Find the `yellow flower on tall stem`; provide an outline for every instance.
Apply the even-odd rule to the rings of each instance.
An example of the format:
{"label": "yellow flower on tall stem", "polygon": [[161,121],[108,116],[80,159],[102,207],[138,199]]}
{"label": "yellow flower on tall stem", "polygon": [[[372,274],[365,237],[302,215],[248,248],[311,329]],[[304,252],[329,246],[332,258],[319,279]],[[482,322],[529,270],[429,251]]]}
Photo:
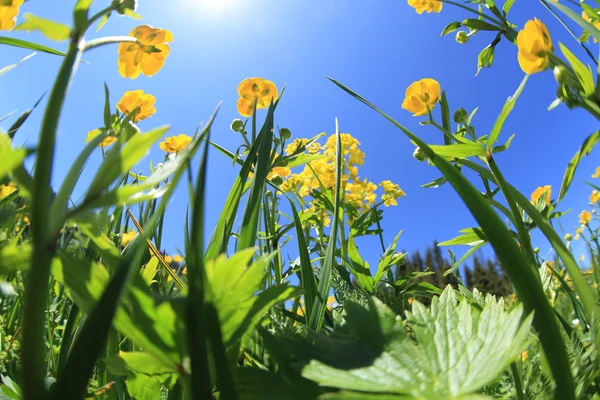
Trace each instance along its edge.
{"label": "yellow flower on tall stem", "polygon": [[168,30],[164,29],[154,28],[148,25],[142,25],[135,28],[130,32],[129,36],[135,37],[138,41],[137,43],[128,42],[120,43],[118,47],[119,58],[118,61],[118,68],[121,75],[126,78],[135,79],[142,73],[147,76],[151,76],[157,73],[164,65],[166,59],[170,53],[170,49],[168,42],[173,42],[173,34]]}
{"label": "yellow flower on tall stem", "polygon": [[587,211],[588,210],[584,210],[580,213],[579,218],[579,220],[582,225],[583,226],[587,225],[591,220],[592,216],[591,212]]}
{"label": "yellow flower on tall stem", "polygon": [[9,31],[15,27],[17,18],[19,11],[20,6],[23,4],[24,0],[0,0],[0,30],[4,30]]}
{"label": "yellow flower on tall stem", "polygon": [[532,204],[536,204],[541,197],[545,194],[545,203],[547,206],[550,202],[551,198],[552,189],[550,185],[545,185],[547,186],[541,186],[536,189],[531,195],[531,202]]}
{"label": "yellow flower on tall stem", "polygon": [[237,102],[237,107],[238,111],[242,116],[247,117],[252,116],[254,103],[256,100],[256,108],[261,109],[268,108],[271,102],[277,100],[278,94],[276,85],[271,81],[261,78],[246,78],[238,85],[238,95],[240,96]]}
{"label": "yellow flower on tall stem", "polygon": [[533,74],[542,71],[549,67],[550,61],[549,57],[553,50],[553,46],[551,37],[546,27],[541,21],[537,19],[527,21],[523,30],[519,31],[517,36],[518,56],[518,61],[521,68],[526,74]]}
{"label": "yellow flower on tall stem", "polygon": [[156,99],[153,95],[147,94],[142,90],[137,90],[133,91],[127,91],[116,105],[119,111],[125,115],[128,115],[135,111],[132,121],[135,123],[148,118],[156,113],[156,109],[154,106]]}
{"label": "yellow flower on tall stem", "polygon": [[436,80],[429,78],[425,78],[411,84],[405,91],[405,98],[401,106],[408,111],[413,113],[413,116],[419,116],[426,115],[429,110],[433,110],[434,106],[440,100],[441,89],[440,85]]}
{"label": "yellow flower on tall stem", "polygon": [[600,167],[597,167],[595,172],[592,176],[592,178],[600,178]]}
{"label": "yellow flower on tall stem", "polygon": [[438,13],[441,11],[443,4],[441,1],[435,0],[408,0],[408,4],[415,9],[418,14],[422,14],[423,12],[432,13],[430,12]]}
{"label": "yellow flower on tall stem", "polygon": [[185,149],[192,140],[190,136],[183,134],[178,135],[165,138],[165,141],[161,142],[159,145],[162,150],[168,153],[177,153]]}

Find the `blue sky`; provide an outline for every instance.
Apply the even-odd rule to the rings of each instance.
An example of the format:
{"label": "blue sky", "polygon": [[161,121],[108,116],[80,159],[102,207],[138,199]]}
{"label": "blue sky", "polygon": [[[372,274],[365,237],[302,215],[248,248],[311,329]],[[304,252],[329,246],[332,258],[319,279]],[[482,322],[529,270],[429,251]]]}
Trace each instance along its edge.
{"label": "blue sky", "polygon": [[[152,78],[142,76],[134,81],[122,78],[117,71],[117,46],[95,49],[84,56],[89,63],[80,65],[66,103],[60,126],[53,183],[60,182],[77,153],[82,149],[87,132],[102,125],[103,83],[109,84],[113,106],[126,90],[142,89],[156,97],[157,114],[138,125],[144,130],[170,123],[170,134],[192,133],[199,122],[206,121],[219,101],[224,102],[213,130],[213,139],[233,151],[243,141],[228,128],[232,119],[240,117],[236,113],[237,84],[246,77],[258,76],[273,80],[279,88],[288,85],[276,117],[276,125],[289,128],[295,137],[310,137],[322,131],[335,132],[334,118],[339,118],[341,130],[358,137],[367,156],[360,174],[376,182],[391,178],[408,194],[397,207],[385,210],[383,225],[387,245],[399,230],[405,230],[398,247],[413,251],[456,236],[458,230],[475,224],[467,209],[448,185],[437,189],[424,189],[419,186],[440,175],[435,169],[412,159],[413,145],[392,125],[324,79],[329,75],[357,91],[430,143],[442,143],[441,134],[433,128],[419,126],[419,120],[401,108],[405,88],[414,81],[426,77],[437,79],[447,94],[451,109],[480,107],[474,121],[478,134],[488,133],[506,98],[512,94],[524,76],[517,63],[517,47],[503,40],[497,47],[494,66],[475,76],[477,55],[494,37],[481,32],[464,45],[456,44],[453,34],[440,38],[440,33],[447,23],[471,17],[464,11],[446,4],[440,14],[418,14],[403,0],[171,0],[140,0],[138,11],[144,18],[143,23],[173,31],[174,39],[166,66]],[[527,195],[540,185],[551,185],[557,194],[566,165],[586,136],[598,128],[598,122],[581,110],[569,110],[563,106],[548,113],[547,107],[555,97],[556,84],[550,71],[532,76],[503,130],[500,142],[517,133],[510,150],[495,157],[506,178]],[[62,60],[58,57],[39,54],[1,78],[0,115],[27,109],[50,87]],[[208,187],[208,231],[212,228],[238,171],[225,156],[213,151],[210,157]],[[585,61],[583,53],[542,4],[529,0],[517,0],[508,19],[519,26],[535,16],[546,22],[557,49],[560,40]],[[581,163],[573,188],[559,209],[574,208],[561,222],[567,231],[573,232],[579,211],[586,206],[590,189],[580,181],[589,179],[600,159],[595,152]],[[187,202],[186,189],[182,187],[169,207],[164,246],[169,253],[181,246],[184,211]],[[50,1],[28,0],[21,11],[70,24],[73,1],[61,0]],[[100,32],[90,32],[89,37],[125,35],[140,22],[126,18],[113,17]],[[41,115],[37,111],[17,135],[17,143],[36,144]],[[1,66],[15,62],[30,53],[26,50],[4,47],[0,47]],[[358,242],[367,257],[376,262],[380,250],[378,240]],[[164,155],[157,145],[139,169],[147,174],[149,161],[160,162]],[[88,183],[101,157],[99,151],[89,164],[80,182]],[[41,35],[18,32],[6,35],[49,44]],[[550,248],[536,235],[536,244],[544,253]],[[95,9],[106,6],[109,0],[95,0]],[[63,49],[66,43],[54,44]]]}

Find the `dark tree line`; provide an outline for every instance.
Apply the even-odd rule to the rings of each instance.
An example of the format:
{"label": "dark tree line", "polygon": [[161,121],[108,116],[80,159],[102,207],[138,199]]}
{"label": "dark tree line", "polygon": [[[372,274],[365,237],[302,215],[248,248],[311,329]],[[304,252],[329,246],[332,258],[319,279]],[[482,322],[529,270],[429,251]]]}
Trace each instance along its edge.
{"label": "dark tree line", "polygon": [[442,255],[442,250],[435,241],[433,246],[427,248],[423,254],[417,251],[408,254],[403,264],[397,266],[397,276],[407,275],[414,272],[433,272],[433,274],[421,277],[417,280],[426,282],[443,289],[449,284],[456,287],[459,283],[471,290],[476,287],[481,292],[499,296],[507,296],[512,293],[512,287],[502,271],[498,260],[486,258],[476,253],[471,257],[457,270],[445,276],[444,273],[451,268],[451,262]]}

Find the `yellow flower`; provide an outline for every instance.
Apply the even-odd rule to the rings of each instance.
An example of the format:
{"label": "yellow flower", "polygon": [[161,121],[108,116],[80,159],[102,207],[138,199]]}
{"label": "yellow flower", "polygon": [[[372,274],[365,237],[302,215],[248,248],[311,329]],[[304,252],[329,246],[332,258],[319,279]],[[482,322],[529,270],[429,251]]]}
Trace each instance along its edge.
{"label": "yellow flower", "polygon": [[121,75],[126,78],[135,79],[142,73],[147,76],[151,76],[157,73],[164,65],[166,59],[170,52],[170,48],[167,42],[173,42],[173,35],[169,30],[154,28],[148,25],[142,25],[135,28],[130,32],[129,36],[135,37],[138,41],[137,43],[125,42],[120,44],[118,48],[119,57],[118,62],[118,68]]}
{"label": "yellow flower", "polygon": [[547,186],[541,186],[536,189],[531,195],[531,203],[535,205],[544,193],[546,195],[545,199],[545,203],[547,206],[550,202],[551,198],[552,189],[550,185],[545,185]]}
{"label": "yellow flower", "polygon": [[184,260],[183,259],[182,257],[178,255],[174,255],[173,257],[173,261],[179,263],[180,263]]}
{"label": "yellow flower", "polygon": [[166,255],[165,254],[164,259],[166,262],[167,263],[169,264],[173,262],[173,258],[170,256]]}
{"label": "yellow flower", "polygon": [[[269,180],[273,178],[273,176],[278,175],[282,178],[285,178],[291,175],[291,169],[288,167],[278,166],[274,166],[268,174],[267,179],[270,179]],[[274,158],[274,162],[278,157],[278,154],[275,154]]]}
{"label": "yellow flower", "polygon": [[533,74],[545,70],[549,65],[549,55],[553,50],[552,40],[546,27],[538,18],[528,21],[525,25],[524,29],[519,32],[517,37],[518,53],[518,61],[521,68],[526,74]]}
{"label": "yellow flower", "polygon": [[176,153],[181,151],[186,148],[188,144],[192,141],[191,137],[184,134],[180,134],[178,135],[165,138],[165,141],[160,143],[160,148],[164,151],[168,153]]}
{"label": "yellow flower", "polygon": [[[592,21],[592,18],[588,16],[588,14],[584,11],[582,11],[582,18],[591,24],[596,28],[600,30],[600,21]],[[598,42],[598,39],[594,37],[593,40],[594,44]],[[600,13],[598,13],[599,14],[600,16]]]}
{"label": "yellow flower", "polygon": [[600,167],[598,167],[597,166],[596,171],[592,176],[592,178],[600,178]]}
{"label": "yellow flower", "polygon": [[576,230],[576,234],[574,238],[576,240],[578,240],[583,232],[585,225],[581,225],[579,229],[578,227]]}
{"label": "yellow flower", "polygon": [[429,78],[425,78],[411,84],[406,90],[405,94],[405,98],[401,106],[408,111],[413,113],[413,116],[419,116],[426,115],[428,111],[433,109],[435,105],[439,100],[441,91],[440,85],[436,80]]}
{"label": "yellow flower", "polygon": [[118,110],[126,116],[135,111],[135,115],[133,117],[133,122],[137,122],[148,118],[156,113],[156,109],[154,106],[156,100],[154,96],[150,94],[145,94],[144,90],[137,90],[133,91],[128,91],[123,95],[121,99],[117,104]]}
{"label": "yellow flower", "polygon": [[590,204],[593,205],[599,202],[600,202],[600,194],[597,190],[593,190],[591,195],[589,199],[590,200]]}
{"label": "yellow flower", "polygon": [[276,85],[271,81],[260,78],[246,78],[238,85],[238,94],[240,97],[237,102],[237,108],[239,113],[243,116],[248,117],[252,115],[255,98],[257,104],[256,109],[263,109],[269,107],[271,101],[275,101],[277,99],[278,93]]}
{"label": "yellow flower", "polygon": [[[99,145],[98,143],[98,147],[106,147],[112,144],[118,140],[115,136],[107,136]],[[85,141],[86,143],[90,141],[102,132],[102,129],[95,129],[87,133],[87,137]]]}
{"label": "yellow flower", "polygon": [[280,185],[280,189],[284,192],[294,192],[298,190],[300,186],[304,183],[304,180],[302,176],[298,174],[294,174],[289,177],[289,178],[284,180],[282,184]]}
{"label": "yellow flower", "polygon": [[291,155],[297,152],[301,147],[305,145],[308,140],[309,139],[297,138],[287,146],[285,151],[287,155]]}
{"label": "yellow flower", "polygon": [[385,180],[379,185],[384,189],[384,194],[382,195],[382,199],[385,207],[393,206],[397,206],[397,199],[401,197],[405,196],[405,194],[400,188],[398,184],[394,184],[389,180]]}
{"label": "yellow flower", "polygon": [[579,220],[583,227],[584,226],[586,225],[591,221],[592,215],[589,211],[585,210],[583,210],[579,216]]}
{"label": "yellow flower", "polygon": [[23,4],[24,0],[0,0],[0,30],[5,30],[9,31],[13,29],[15,25],[20,6]]}
{"label": "yellow flower", "polygon": [[0,184],[0,200],[2,200],[6,198],[17,190],[16,185],[15,187],[14,183],[11,182],[6,185],[2,184]]}
{"label": "yellow flower", "polygon": [[523,351],[521,354],[521,361],[524,362],[527,360],[528,356],[528,351]]}
{"label": "yellow flower", "polygon": [[331,295],[333,296],[329,296],[327,302],[327,309],[331,310],[335,305],[336,302],[335,297],[336,296]]}
{"label": "yellow flower", "polygon": [[585,261],[585,255],[583,254],[581,254],[579,258],[580,263],[581,262]]}
{"label": "yellow flower", "polygon": [[376,201],[376,194],[373,192],[377,189],[377,185],[365,179],[363,181],[359,181],[347,183],[346,186],[345,201],[353,206],[362,213],[372,207]]}
{"label": "yellow flower", "polygon": [[123,246],[127,246],[134,238],[137,234],[138,233],[134,231],[130,231],[122,234],[121,243]]}
{"label": "yellow flower", "polygon": [[441,10],[443,5],[441,1],[433,0],[408,0],[408,4],[415,9],[418,14],[422,14],[425,10],[428,13],[434,12],[435,13],[439,13]]}

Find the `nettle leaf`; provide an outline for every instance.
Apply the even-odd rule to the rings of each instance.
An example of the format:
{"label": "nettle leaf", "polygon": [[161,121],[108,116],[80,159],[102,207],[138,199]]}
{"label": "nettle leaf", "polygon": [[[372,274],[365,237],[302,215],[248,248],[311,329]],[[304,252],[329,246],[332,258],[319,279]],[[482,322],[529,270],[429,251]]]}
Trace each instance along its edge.
{"label": "nettle leaf", "polygon": [[406,332],[404,322],[391,310],[375,298],[371,299],[369,312],[356,305],[349,306],[346,320],[349,331],[354,335],[344,335],[347,339],[337,338],[338,346],[334,349],[326,351],[353,355],[341,359],[324,354],[304,367],[302,371],[303,376],[325,386],[374,394],[403,395],[421,399],[461,399],[474,398],[474,393],[495,379],[521,352],[526,344],[532,319],[532,314],[522,321],[522,307],[518,306],[509,312],[505,311],[503,300],[487,299],[481,311],[471,306],[467,299],[459,301],[456,293],[449,284],[440,297],[434,297],[430,309],[415,300],[412,313],[407,313],[407,322],[414,333],[418,346]]}

